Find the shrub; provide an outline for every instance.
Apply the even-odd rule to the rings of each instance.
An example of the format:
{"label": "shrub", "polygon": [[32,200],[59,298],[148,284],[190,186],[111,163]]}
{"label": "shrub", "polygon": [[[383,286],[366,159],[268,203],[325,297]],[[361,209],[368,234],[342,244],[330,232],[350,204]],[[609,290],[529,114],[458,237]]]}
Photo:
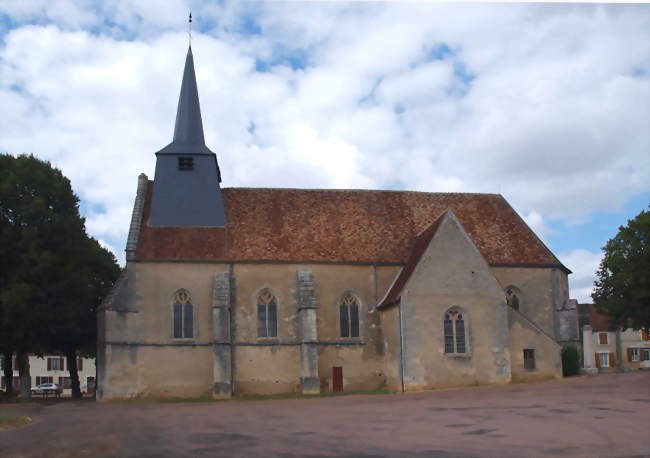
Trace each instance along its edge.
{"label": "shrub", "polygon": [[576,347],[572,344],[568,344],[563,347],[561,355],[562,357],[562,361],[563,375],[566,377],[570,376],[574,376],[578,374],[580,370],[580,356],[578,351]]}

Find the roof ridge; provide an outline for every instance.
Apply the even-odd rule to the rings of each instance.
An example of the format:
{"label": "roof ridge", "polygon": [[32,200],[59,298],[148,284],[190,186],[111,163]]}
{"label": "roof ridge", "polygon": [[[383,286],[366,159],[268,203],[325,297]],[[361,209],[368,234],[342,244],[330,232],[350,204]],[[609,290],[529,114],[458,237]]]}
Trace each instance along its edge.
{"label": "roof ridge", "polygon": [[222,187],[221,190],[261,190],[298,191],[316,191],[339,192],[365,192],[388,193],[402,193],[446,195],[455,196],[490,196],[503,198],[503,194],[491,193],[461,192],[443,192],[427,191],[405,190],[375,189],[347,188],[302,188],[280,187]]}

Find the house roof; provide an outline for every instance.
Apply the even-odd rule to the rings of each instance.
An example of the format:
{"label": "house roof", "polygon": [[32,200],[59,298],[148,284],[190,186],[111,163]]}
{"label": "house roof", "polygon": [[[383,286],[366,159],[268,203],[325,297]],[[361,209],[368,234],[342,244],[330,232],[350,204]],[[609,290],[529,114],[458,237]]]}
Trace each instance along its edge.
{"label": "house roof", "polygon": [[336,190],[257,188],[223,188],[222,193],[228,223],[226,227],[153,227],[148,225],[153,183],[149,180],[136,255],[137,260],[197,260],[360,263],[401,265],[406,262],[416,237],[448,209],[452,209],[464,228],[487,262],[492,265],[533,266],[554,266],[568,271],[531,230],[500,194],[430,193],[402,191]]}
{"label": "house roof", "polygon": [[383,299],[377,304],[377,308],[381,308],[394,303],[400,296],[403,289],[414,270],[430,243],[433,237],[437,231],[444,217],[449,211],[449,210],[440,216],[427,228],[415,237],[411,251],[406,261],[406,263],[402,268],[389,288]]}
{"label": "house roof", "polygon": [[591,325],[593,331],[602,331],[602,332],[614,330],[612,318],[609,316],[599,313],[596,308],[595,304],[585,304],[588,308],[588,324]]}

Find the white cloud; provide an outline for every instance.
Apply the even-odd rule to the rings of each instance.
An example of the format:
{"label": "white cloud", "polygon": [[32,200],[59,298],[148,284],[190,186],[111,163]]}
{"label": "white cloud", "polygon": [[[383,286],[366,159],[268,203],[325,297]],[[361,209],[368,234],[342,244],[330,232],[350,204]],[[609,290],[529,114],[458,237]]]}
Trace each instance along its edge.
{"label": "white cloud", "polygon": [[540,239],[546,243],[548,243],[548,236],[550,235],[551,231],[541,214],[534,210],[532,210],[527,214],[521,216],[527,224],[535,233]]}
{"label": "white cloud", "polygon": [[114,249],[116,248],[107,242],[103,240],[99,239],[98,242],[101,247],[109,251],[119,260],[120,264],[124,264],[124,257],[120,252],[118,255],[118,250]]}
{"label": "white cloud", "polygon": [[[194,52],[207,143],[218,155],[225,186],[382,188],[439,191],[501,192],[544,241],[548,239],[551,219],[584,222],[595,211],[617,210],[633,196],[649,189],[650,165],[650,80],[649,9],[643,5],[519,5],[247,3],[204,4],[180,0],[167,2],[3,2],[0,11],[18,25],[4,35],[0,50],[0,100],[4,116],[0,128],[0,151],[32,152],[62,168],[89,209],[87,226],[93,235],[123,250],[138,173],[145,172],[153,179],[154,152],[170,142],[186,44],[185,14],[191,5],[195,19]],[[304,56],[305,68],[290,67],[293,51]],[[268,72],[255,72],[256,61],[265,60]],[[247,27],[257,34],[242,34]]]}
{"label": "white cloud", "polygon": [[575,298],[581,303],[589,303],[593,302],[591,298],[594,282],[596,278],[596,272],[602,259],[602,253],[581,249],[577,249],[570,252],[561,254],[558,256],[562,263],[573,272],[569,277],[570,290],[571,298]]}

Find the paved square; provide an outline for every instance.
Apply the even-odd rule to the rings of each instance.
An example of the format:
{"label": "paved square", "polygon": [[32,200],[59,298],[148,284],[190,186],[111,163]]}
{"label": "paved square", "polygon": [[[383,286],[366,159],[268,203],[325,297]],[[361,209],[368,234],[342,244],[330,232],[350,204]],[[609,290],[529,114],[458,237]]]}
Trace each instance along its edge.
{"label": "paved square", "polygon": [[543,456],[626,457],[650,455],[650,372],[604,375],[541,383],[472,388],[389,395],[357,395],[329,398],[201,403],[115,402],[105,403],[62,401],[36,402],[24,405],[0,405],[0,416],[30,415],[35,423],[23,428],[0,432],[0,456],[66,456],[237,456],[460,457],[530,457]]}

